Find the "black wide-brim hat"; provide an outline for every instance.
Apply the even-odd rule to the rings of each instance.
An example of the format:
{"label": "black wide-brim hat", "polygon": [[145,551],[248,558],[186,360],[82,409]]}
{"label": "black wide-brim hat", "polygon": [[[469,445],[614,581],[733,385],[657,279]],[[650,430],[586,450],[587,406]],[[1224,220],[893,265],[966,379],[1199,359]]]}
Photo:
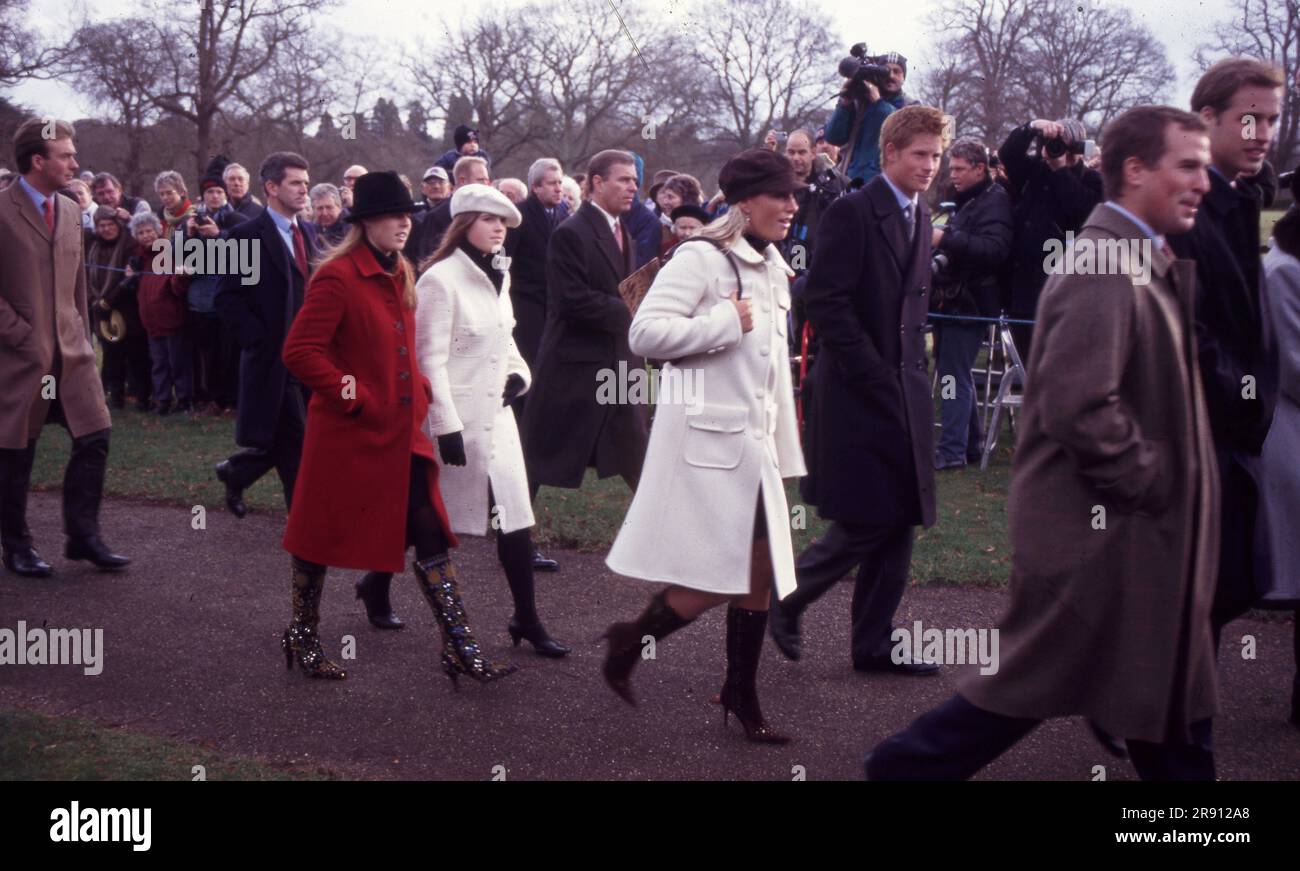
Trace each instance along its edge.
{"label": "black wide-brim hat", "polygon": [[344,220],[352,222],[383,215],[413,213],[419,211],[420,207],[413,202],[409,190],[395,171],[373,171],[358,177],[353,188],[353,204]]}

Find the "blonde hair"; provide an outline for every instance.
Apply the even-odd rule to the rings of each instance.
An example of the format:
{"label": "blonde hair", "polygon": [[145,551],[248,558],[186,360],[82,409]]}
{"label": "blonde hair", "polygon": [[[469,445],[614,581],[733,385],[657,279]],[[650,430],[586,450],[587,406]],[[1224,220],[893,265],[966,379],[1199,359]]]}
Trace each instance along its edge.
{"label": "blonde hair", "polygon": [[728,211],[708,224],[692,238],[704,238],[717,240],[729,248],[743,235],[747,226],[746,217],[741,209],[733,205]]}
{"label": "blonde hair", "polygon": [[[346,235],[337,245],[327,248],[317,265],[318,269],[328,263],[346,255],[364,242],[365,236],[362,223],[352,223]],[[405,255],[398,251],[398,271],[403,277],[403,301],[407,308],[412,310],[416,309],[416,296],[412,265]]]}

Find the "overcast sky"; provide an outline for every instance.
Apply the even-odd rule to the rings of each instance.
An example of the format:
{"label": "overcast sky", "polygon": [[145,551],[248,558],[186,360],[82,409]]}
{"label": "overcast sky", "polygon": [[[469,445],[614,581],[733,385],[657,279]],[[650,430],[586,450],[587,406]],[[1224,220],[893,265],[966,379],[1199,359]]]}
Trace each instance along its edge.
{"label": "overcast sky", "polygon": [[[832,32],[841,36],[845,51],[853,42],[866,41],[873,53],[898,50],[909,58],[909,74],[913,76],[924,68],[931,39],[923,25],[927,13],[937,0],[814,0],[813,6],[825,12]],[[527,0],[481,0],[467,3],[436,0],[344,0],[327,17],[328,23],[359,36],[393,43],[395,56],[420,32],[437,33],[439,18],[456,23],[462,15],[492,3],[519,8]],[[1194,2],[1182,0],[1103,0],[1104,4],[1128,8],[1155,33],[1178,73],[1179,81],[1172,96],[1174,104],[1185,107],[1197,74],[1191,55],[1197,45],[1206,39],[1213,24],[1229,16],[1229,0]],[[89,17],[97,21],[138,14],[142,4],[129,0],[69,0],[32,0],[31,8],[47,34],[71,32]],[[39,113],[75,119],[93,114],[93,107],[71,89],[54,82],[31,82],[14,89],[13,96]],[[649,5],[670,24],[687,23],[693,3],[688,0],[649,0]]]}

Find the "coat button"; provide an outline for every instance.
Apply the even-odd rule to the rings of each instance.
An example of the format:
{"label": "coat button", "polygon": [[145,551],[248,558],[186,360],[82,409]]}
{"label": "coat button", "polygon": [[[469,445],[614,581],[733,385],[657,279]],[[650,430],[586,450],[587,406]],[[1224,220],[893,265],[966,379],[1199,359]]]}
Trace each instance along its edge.
{"label": "coat button", "polygon": [[400,332],[404,332],[404,325],[399,321],[394,324],[396,331]]}
{"label": "coat button", "polygon": [[770,347],[765,346],[760,349],[760,355],[767,356],[770,352]]}
{"label": "coat button", "polygon": [[755,429],[750,432],[754,438],[760,440],[764,437],[764,432],[760,429]]}
{"label": "coat button", "polygon": [[404,346],[400,346],[397,350],[399,355],[407,355],[407,348]]}
{"label": "coat button", "polygon": [[484,425],[484,431],[488,431],[492,430],[493,426],[489,423]]}
{"label": "coat button", "polygon": [[405,380],[409,379],[410,375],[409,371],[403,371],[399,372],[398,376],[400,380]]}
{"label": "coat button", "polygon": [[919,370],[923,370],[927,367],[923,360],[916,363],[916,368]]}
{"label": "coat button", "polygon": [[494,363],[498,362],[498,356],[494,355],[490,357],[490,362]]}
{"label": "coat button", "polygon": [[901,325],[900,328],[900,333],[905,333],[907,328],[906,325]]}
{"label": "coat button", "polygon": [[404,405],[411,405],[411,396],[400,396],[399,401]]}
{"label": "coat button", "polygon": [[762,399],[765,395],[764,390],[758,389],[754,391],[755,398]]}
{"label": "coat button", "polygon": [[761,306],[761,310],[764,312],[770,312],[770,305],[765,302]]}

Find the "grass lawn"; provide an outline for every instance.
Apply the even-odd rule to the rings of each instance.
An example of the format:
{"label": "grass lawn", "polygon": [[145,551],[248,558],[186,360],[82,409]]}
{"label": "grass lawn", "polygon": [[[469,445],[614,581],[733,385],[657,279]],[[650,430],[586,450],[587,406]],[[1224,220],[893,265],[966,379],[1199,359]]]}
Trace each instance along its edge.
{"label": "grass lawn", "polygon": [[1261,245],[1266,245],[1271,235],[1273,227],[1280,218],[1285,214],[1285,210],[1276,209],[1263,211],[1260,217],[1260,226],[1261,232],[1260,237]]}
{"label": "grass lawn", "polygon": [[209,747],[97,726],[76,718],[52,717],[24,710],[0,710],[0,772],[5,780],[194,780],[197,775],[193,766],[202,766],[205,780],[267,780],[334,779],[337,775],[318,769],[305,769],[267,764],[251,759],[220,753]]}
{"label": "grass lawn", "polygon": [[[212,473],[212,465],[234,451],[233,420],[217,418],[155,417],[128,410],[115,413],[106,490],[110,496],[188,507],[203,505],[210,511],[223,511],[222,488]],[[945,472],[938,476],[939,523],[918,534],[912,568],[915,583],[1005,584],[1009,568],[1005,504],[1009,469],[1008,436],[1003,435],[996,460],[985,473],[974,468]],[[618,477],[598,482],[592,472],[581,490],[542,489],[537,507],[540,540],[544,545],[607,552],[630,504],[630,493]],[[70,445],[60,427],[50,426],[40,440],[33,479],[36,488],[58,488]],[[252,511],[284,514],[278,479],[272,472],[247,491],[246,500]],[[826,527],[807,506],[805,528],[794,528],[796,552]],[[795,482],[787,482],[787,494],[792,508],[801,504]]]}

